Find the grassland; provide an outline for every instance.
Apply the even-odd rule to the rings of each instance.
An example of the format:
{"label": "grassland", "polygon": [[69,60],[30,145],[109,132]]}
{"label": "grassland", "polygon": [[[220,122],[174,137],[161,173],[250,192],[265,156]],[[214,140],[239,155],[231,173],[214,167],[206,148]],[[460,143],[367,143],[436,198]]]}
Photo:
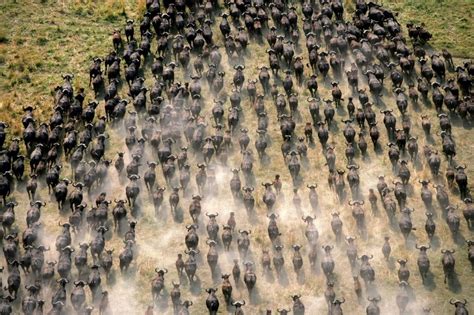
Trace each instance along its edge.
{"label": "grassland", "polygon": [[397,0],[393,1],[382,1],[384,5],[399,13],[399,20],[404,26],[408,22],[412,22],[416,24],[424,23],[433,35],[433,39],[430,43],[437,51],[445,48],[452,52],[454,57],[463,58],[474,58],[472,48],[474,44],[474,26],[472,22],[474,15],[474,9],[471,0],[425,0],[427,1],[412,0],[402,1]]}
{"label": "grassland", "polygon": [[[88,86],[87,71],[92,57],[105,55],[111,48],[110,34],[113,29],[122,27],[127,16],[138,19],[144,8],[144,1],[70,1],[59,2],[53,1],[7,1],[0,4],[0,120],[9,122],[15,134],[20,134],[21,105],[34,104],[39,108],[36,114],[40,120],[47,118],[53,105],[52,90],[61,82],[60,73],[75,72],[74,88]],[[452,310],[448,302],[450,296],[472,298],[474,294],[472,271],[467,261],[464,245],[452,239],[444,220],[437,218],[439,240],[434,245],[431,253],[433,280],[429,286],[423,286],[416,268],[416,252],[413,248],[414,242],[427,243],[423,228],[424,210],[419,198],[418,179],[431,177],[427,169],[412,165],[413,177],[409,203],[417,209],[412,218],[417,229],[407,247],[397,228],[389,225],[385,215],[369,216],[368,221],[371,227],[368,239],[358,241],[359,252],[373,254],[378,290],[382,294],[384,314],[396,314],[395,297],[397,290],[396,264],[393,260],[387,264],[380,258],[383,235],[392,237],[393,254],[394,258],[408,258],[412,274],[410,281],[414,293],[409,307],[411,314],[419,314],[422,306],[430,305],[434,314],[446,314]],[[299,286],[291,267],[290,245],[296,243],[306,244],[302,230],[301,214],[309,212],[305,189],[301,189],[300,194],[304,201],[301,213],[293,209],[290,178],[280,154],[280,135],[274,107],[268,99],[266,103],[271,119],[270,134],[273,146],[268,150],[271,162],[266,165],[254,165],[257,182],[270,179],[276,173],[281,173],[285,182],[284,199],[279,200],[279,224],[284,237],[287,278],[280,287],[276,279],[265,279],[258,270],[257,292],[260,298],[258,306],[245,306],[248,314],[260,314],[267,308],[286,307],[290,306],[289,294],[301,293],[308,309],[322,313],[326,308],[323,296],[325,286],[322,273],[311,275],[307,267],[307,252],[303,250],[305,262],[306,282]],[[156,219],[143,189],[142,214],[138,228],[138,259],[127,276],[120,277],[117,273],[108,287],[116,314],[142,312],[151,301],[150,282],[155,267],[167,267],[171,271],[166,277],[168,291],[177,278],[173,266],[176,253],[182,250],[185,231],[181,222],[175,222],[168,213],[170,209],[165,205],[162,216]],[[430,1],[392,1],[385,4],[400,13],[399,19],[404,23],[408,21],[424,22],[433,34],[432,46],[436,49],[447,47],[458,59],[473,58],[474,36],[472,17],[474,6],[471,1]],[[357,233],[348,206],[338,204],[326,186],[326,173],[319,143],[309,151],[309,165],[305,170],[305,182],[317,182],[323,213],[317,223],[322,244],[335,243],[329,225],[330,211],[340,210],[346,235]],[[256,188],[257,211],[259,215],[256,220],[249,221],[240,205],[231,204],[228,192],[205,199],[203,205],[207,211],[220,211],[219,221],[223,224],[229,211],[236,211],[239,227],[252,229],[252,244],[254,260],[260,262],[260,248],[270,246],[266,232],[266,211],[261,201],[262,189]],[[347,302],[343,307],[348,314],[362,314],[366,302],[359,303],[354,294],[344,246],[335,249],[336,273],[338,277],[337,294],[346,298]],[[361,168],[362,192],[374,187],[377,174],[385,174],[391,179],[387,154],[377,155],[371,150],[370,157]],[[459,151],[457,161],[470,164],[474,150],[471,126],[454,119],[454,132]],[[455,288],[443,284],[439,249],[456,247],[458,261],[456,268],[461,285]],[[252,58],[246,57],[246,78],[254,78],[258,74],[254,66],[267,62],[266,46],[252,43],[249,48]],[[43,222],[55,222],[45,227],[45,242],[52,241],[59,230],[56,225],[57,215],[56,205],[52,201],[43,213]],[[342,126],[339,119],[348,116],[343,109],[337,112],[337,125],[332,130],[331,141],[337,144],[338,165],[344,166],[344,141],[340,132]],[[413,130],[421,137],[418,115],[422,111],[429,114],[434,126],[433,134],[439,131],[436,114],[432,107],[425,108],[410,108]],[[206,314],[204,306],[205,293],[200,290],[191,291],[185,286],[182,291],[183,297],[194,301],[193,314]],[[198,271],[202,288],[219,285],[219,281],[212,281],[205,258],[205,245],[201,244],[202,254]],[[115,172],[111,171],[113,180],[102,189],[112,197],[124,196],[124,188],[115,178]],[[244,101],[243,125],[251,129],[251,147],[255,138],[255,117]],[[123,133],[112,133],[106,158],[114,158],[116,149],[123,147]],[[220,256],[220,270],[229,272],[236,252]],[[229,180],[228,168],[219,168],[217,183],[227,188]],[[299,87],[302,122],[309,119],[303,102],[309,94]],[[322,97],[329,97],[330,79],[319,82]],[[225,56],[226,87],[230,89],[231,62]],[[20,209],[26,209],[27,204],[20,186],[20,194],[15,194]],[[116,236],[107,243],[118,253],[121,249],[121,241]],[[240,165],[239,153],[235,152],[230,157],[229,166]],[[235,298],[249,299],[243,286],[235,291]],[[383,100],[386,107],[395,108],[394,99],[386,95]],[[472,232],[467,229],[463,220],[461,234],[466,238],[472,238]],[[434,143],[420,139],[420,147],[427,143],[439,148],[440,142],[437,136]],[[25,210],[20,210],[18,216],[19,227],[23,228]],[[214,32],[217,42],[222,40],[221,33],[216,28]],[[49,202],[46,190],[42,189],[39,196]],[[453,192],[450,198],[459,204],[459,197]],[[206,101],[205,114],[209,113],[211,101]],[[388,142],[381,126],[382,143]],[[468,177],[474,178],[474,170],[468,169]],[[184,72],[178,69],[178,79],[183,79]],[[183,202],[181,211],[186,212],[188,203]],[[303,125],[298,124],[297,134],[301,135]],[[152,82],[148,69],[147,84]],[[340,79],[342,86],[346,88],[345,79]],[[354,6],[347,3],[348,12]],[[65,174],[70,172],[65,162]],[[190,223],[186,213],[184,223]],[[88,90],[88,99],[94,95]]]}
{"label": "grassland", "polygon": [[[2,21],[0,25],[0,90],[2,97],[0,101],[0,109],[5,109],[0,115],[1,119],[14,123],[19,116],[18,107],[23,104],[39,104],[39,112],[48,112],[52,109],[44,104],[50,101],[50,96],[60,74],[67,72],[74,72],[78,69],[87,69],[93,56],[106,54],[110,48],[109,38],[104,37],[115,28],[120,28],[127,17],[138,18],[145,9],[144,0],[139,1],[123,0],[118,1],[108,0],[99,2],[86,0],[82,1],[17,1],[7,0],[0,4]],[[400,13],[399,19],[403,26],[407,22],[424,23],[433,34],[433,39],[430,43],[436,49],[448,48],[456,58],[474,58],[472,50],[474,45],[473,6],[470,0],[454,0],[450,1],[434,0],[420,1],[412,0],[402,1],[396,0],[383,3],[388,7]],[[84,86],[86,82],[84,72],[74,84]],[[352,1],[345,1],[348,13],[355,7]]]}

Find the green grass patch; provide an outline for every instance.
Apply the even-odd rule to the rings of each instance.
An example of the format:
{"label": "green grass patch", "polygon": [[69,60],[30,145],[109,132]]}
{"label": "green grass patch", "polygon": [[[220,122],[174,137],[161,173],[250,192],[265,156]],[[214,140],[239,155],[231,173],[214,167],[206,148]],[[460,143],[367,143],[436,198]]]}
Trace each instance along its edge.
{"label": "green grass patch", "polygon": [[398,0],[393,1],[384,1],[384,5],[399,13],[398,20],[404,27],[409,21],[418,24],[424,23],[429,31],[433,33],[433,37],[429,43],[432,47],[438,50],[448,48],[455,57],[464,58],[473,58],[474,54],[472,50],[474,46],[474,23],[470,22],[474,19],[474,2],[470,0],[452,0],[448,1],[436,0],[427,0],[423,1],[413,0],[408,0],[404,1]]}

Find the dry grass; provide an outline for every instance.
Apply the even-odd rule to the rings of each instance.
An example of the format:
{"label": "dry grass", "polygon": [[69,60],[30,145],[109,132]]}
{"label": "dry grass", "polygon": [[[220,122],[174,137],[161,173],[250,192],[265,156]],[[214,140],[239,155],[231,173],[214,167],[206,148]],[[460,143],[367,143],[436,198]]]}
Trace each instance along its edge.
{"label": "dry grass", "polygon": [[[37,104],[39,109],[36,115],[43,120],[51,110],[53,100],[51,92],[60,81],[60,73],[71,72],[76,73],[75,88],[87,85],[87,70],[92,57],[98,55],[104,56],[111,48],[110,31],[123,25],[126,16],[138,17],[143,11],[144,2],[122,1],[81,1],[56,3],[43,1],[29,4],[9,2],[0,4],[1,21],[12,21],[7,25],[0,25],[0,95],[0,120],[8,121],[17,135],[20,131],[21,104]],[[267,234],[266,210],[261,200],[263,191],[259,185],[261,181],[269,180],[277,173],[281,174],[284,182],[284,197],[278,201],[279,224],[283,237],[285,264],[288,282],[280,286],[277,281],[265,280],[257,267],[259,305],[245,306],[247,314],[260,314],[267,308],[290,307],[290,294],[301,293],[309,314],[318,314],[326,310],[324,299],[325,280],[321,272],[314,275],[309,271],[305,245],[302,251],[305,262],[305,284],[298,284],[291,265],[291,245],[295,243],[306,244],[300,215],[310,212],[305,188],[300,189],[304,209],[299,213],[292,205],[291,179],[280,154],[281,139],[274,105],[267,99],[265,103],[270,119],[269,133],[273,144],[268,150],[271,162],[263,166],[256,162],[254,166],[256,181],[257,219],[249,221],[241,204],[234,204],[227,189],[230,177],[229,168],[240,166],[240,156],[236,150],[229,160],[229,166],[218,168],[217,176],[219,195],[210,192],[204,195],[203,211],[219,211],[218,222],[224,224],[230,211],[236,211],[238,227],[252,229],[252,254],[255,261],[260,262],[261,248],[270,246]],[[408,203],[417,209],[412,218],[417,229],[406,247],[398,228],[391,229],[382,208],[380,216],[368,215],[368,240],[357,240],[360,253],[373,254],[378,290],[383,298],[383,314],[396,314],[395,297],[397,290],[396,262],[384,263],[381,251],[383,236],[391,236],[394,258],[409,258],[410,280],[414,295],[409,307],[411,314],[419,314],[422,306],[430,305],[434,314],[445,314],[453,310],[448,301],[451,296],[470,298],[474,295],[471,268],[466,258],[465,244],[455,245],[441,216],[437,219],[439,242],[430,253],[435,286],[424,287],[417,270],[414,243],[428,243],[423,229],[425,211],[419,197],[418,179],[431,177],[426,168],[415,169],[411,164],[413,190]],[[161,216],[156,219],[144,188],[141,193],[142,213],[138,226],[138,258],[127,275],[121,277],[116,270],[116,282],[113,286],[105,285],[111,292],[111,301],[116,314],[141,313],[151,301],[150,284],[155,266],[166,267],[171,271],[166,276],[166,288],[171,289],[171,280],[178,280],[173,264],[177,253],[184,249],[184,224],[191,223],[187,214],[188,200],[182,200],[181,205],[185,223],[175,222],[169,213],[166,194]],[[304,172],[305,183],[317,182],[322,212],[317,221],[321,244],[334,244],[335,240],[329,226],[330,214],[333,210],[341,211],[345,235],[358,235],[349,208],[345,205],[339,205],[326,184],[327,173],[320,144],[309,150],[309,165]],[[428,18],[431,14],[417,2],[409,1],[405,3],[395,2],[389,5],[400,11],[401,19],[425,22],[434,35],[433,46],[438,48],[455,39],[448,48],[459,57],[472,57],[472,24],[466,30],[460,27],[461,23],[453,23],[454,30],[465,32],[463,43]],[[359,304],[353,291],[350,268],[345,253],[345,247],[341,245],[334,249],[337,279],[336,292],[347,300],[343,307],[347,314],[363,314],[366,303]],[[358,158],[363,193],[374,187],[377,174],[386,174],[389,181],[392,177],[386,152],[378,156],[370,149],[369,160],[364,163]],[[454,291],[443,283],[439,248],[456,248],[456,270],[462,286]],[[457,161],[468,163],[473,158],[474,145],[471,128],[454,119],[454,133],[458,148]],[[267,63],[266,46],[251,42],[245,61],[245,78],[257,78],[256,65]],[[426,144],[418,118],[421,111],[429,115],[434,126],[433,135],[439,131],[434,106],[415,108],[410,104],[409,114],[412,119],[413,133],[420,137],[419,146]],[[202,289],[220,285],[220,281],[212,282],[206,260],[205,230],[201,222],[201,258],[198,273]],[[348,116],[343,109],[336,114],[336,125],[329,139],[336,144],[338,166],[345,167],[341,118]],[[56,206],[52,199],[43,213],[43,222],[53,222],[45,226],[45,242],[53,241],[58,231]],[[204,303],[206,293],[202,290],[190,291],[187,285],[182,288],[182,298],[194,300],[192,314],[206,314]],[[256,120],[248,100],[243,96],[243,125],[250,130],[252,149],[255,138]],[[110,171],[111,181],[100,190],[107,191],[111,198],[124,196],[124,187],[118,179],[114,169]],[[110,137],[106,158],[114,158],[115,152],[123,147],[123,133],[109,131]],[[22,229],[27,207],[22,186],[14,196],[19,203],[18,222]],[[224,272],[230,272],[233,258],[238,256],[234,242],[232,253],[219,255],[220,269]],[[472,12],[472,4],[460,1],[467,6],[453,5],[449,13],[467,19]],[[310,120],[305,104],[308,93],[298,87],[302,122]],[[224,56],[226,90],[231,91],[232,62]],[[324,82],[319,80],[321,98],[330,96],[330,78]],[[107,248],[114,248],[117,257],[123,243],[115,235],[107,244]],[[394,109],[400,122],[393,97],[385,92],[384,106]],[[248,300],[246,289],[234,289],[234,298]],[[203,116],[209,117],[213,98],[207,97]],[[461,233],[466,239],[473,236],[462,220]],[[386,133],[381,125],[381,144],[387,143]],[[47,190],[40,190],[41,199],[48,201]],[[185,80],[183,69],[178,68],[178,80]],[[217,41],[223,40],[217,27],[214,32]],[[460,203],[458,196],[454,193],[449,196],[456,203]],[[302,135],[303,124],[299,123],[296,134]],[[68,163],[64,163],[64,174],[70,174]],[[440,148],[440,139],[435,136],[434,146]],[[344,77],[340,82],[345,92],[347,87]],[[147,69],[147,85],[153,81]],[[434,7],[434,1],[427,1],[425,6]],[[474,179],[474,171],[468,170],[468,176]],[[209,95],[208,89],[204,87],[203,95]],[[223,306],[223,297],[219,292],[219,298]],[[169,308],[158,313],[170,313]],[[165,184],[160,175],[159,184]],[[443,160],[442,171],[447,167]],[[89,90],[88,99],[94,95]]]}

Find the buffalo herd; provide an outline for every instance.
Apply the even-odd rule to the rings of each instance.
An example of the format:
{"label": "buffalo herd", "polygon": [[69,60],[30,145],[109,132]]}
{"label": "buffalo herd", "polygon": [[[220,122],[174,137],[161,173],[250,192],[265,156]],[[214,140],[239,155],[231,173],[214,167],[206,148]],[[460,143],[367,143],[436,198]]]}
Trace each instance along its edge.
{"label": "buffalo herd", "polygon": [[[48,104],[42,104],[49,117],[39,114],[38,105],[23,104],[22,131],[17,137],[10,131],[11,122],[0,122],[0,183],[3,262],[0,290],[0,314],[108,314],[298,314],[379,314],[468,314],[469,291],[473,295],[474,245],[474,207],[467,176],[471,162],[458,158],[468,156],[473,144],[474,103],[471,97],[474,63],[454,58],[446,49],[438,53],[429,45],[432,35],[424,24],[409,23],[402,27],[397,14],[374,2],[331,0],[146,0],[143,15],[112,31],[110,51],[105,57],[93,57],[89,68],[63,74]],[[76,86],[75,76],[88,76],[88,87]],[[432,291],[430,300],[415,299]],[[127,304],[136,306],[125,311]]]}

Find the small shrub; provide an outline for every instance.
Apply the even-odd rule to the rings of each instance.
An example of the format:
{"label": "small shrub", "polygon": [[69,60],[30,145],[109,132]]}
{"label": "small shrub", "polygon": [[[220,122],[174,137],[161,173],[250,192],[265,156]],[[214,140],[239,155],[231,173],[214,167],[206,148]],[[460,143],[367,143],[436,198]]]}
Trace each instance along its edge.
{"label": "small shrub", "polygon": [[110,12],[105,15],[104,20],[108,22],[115,22],[117,20],[117,16],[114,13]]}
{"label": "small shrub", "polygon": [[37,44],[40,46],[44,46],[48,43],[48,39],[41,37],[40,36],[37,40]]}
{"label": "small shrub", "polygon": [[31,78],[28,74],[24,74],[19,78],[18,82],[21,83],[31,83]]}
{"label": "small shrub", "polygon": [[78,7],[74,10],[74,14],[78,16],[86,16],[86,12],[83,7],[80,6]]}
{"label": "small shrub", "polygon": [[1,44],[5,44],[9,42],[9,40],[7,36],[7,35],[2,32],[0,32],[0,42]]}

